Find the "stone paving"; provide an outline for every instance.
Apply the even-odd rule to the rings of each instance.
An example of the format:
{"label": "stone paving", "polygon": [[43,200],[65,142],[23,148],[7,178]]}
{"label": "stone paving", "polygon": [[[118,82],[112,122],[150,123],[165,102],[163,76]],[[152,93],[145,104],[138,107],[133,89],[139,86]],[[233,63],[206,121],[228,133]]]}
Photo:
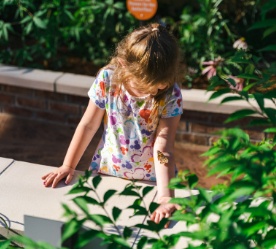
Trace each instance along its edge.
{"label": "stone paving", "polygon": [[[0,157],[11,158],[16,160],[51,166],[58,166],[62,164],[64,156],[74,132],[75,127],[71,127],[37,121],[16,117],[5,114],[0,114]],[[209,148],[206,146],[201,146],[192,144],[176,143],[176,160],[178,169],[189,169],[197,174],[200,180],[200,185],[204,187],[209,188],[217,182],[221,182],[222,180],[218,181],[215,177],[206,178],[206,169],[202,167],[205,158],[199,156]],[[84,154],[78,166],[77,170],[85,170],[89,165],[92,155],[101,135],[101,131],[99,131]]]}

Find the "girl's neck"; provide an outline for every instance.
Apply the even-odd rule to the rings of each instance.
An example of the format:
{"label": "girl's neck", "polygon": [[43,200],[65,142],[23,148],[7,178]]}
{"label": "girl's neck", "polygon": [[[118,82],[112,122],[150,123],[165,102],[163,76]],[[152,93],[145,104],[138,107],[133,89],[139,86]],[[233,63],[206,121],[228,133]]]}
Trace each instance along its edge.
{"label": "girl's neck", "polygon": [[136,88],[134,83],[131,81],[129,82],[127,83],[129,84],[125,84],[125,88],[126,90],[131,96],[136,97],[143,97],[143,98],[148,96],[151,94],[143,92]]}

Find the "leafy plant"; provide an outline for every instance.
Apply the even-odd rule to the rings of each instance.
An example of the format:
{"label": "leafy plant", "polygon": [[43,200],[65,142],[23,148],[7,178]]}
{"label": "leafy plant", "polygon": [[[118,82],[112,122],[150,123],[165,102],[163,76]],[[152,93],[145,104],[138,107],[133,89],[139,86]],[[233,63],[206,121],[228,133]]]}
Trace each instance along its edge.
{"label": "leafy plant", "polygon": [[56,0],[51,2],[47,1],[5,0],[0,5],[0,11],[2,18],[0,22],[0,45],[1,49],[0,56],[1,60],[0,62],[14,64],[21,66],[27,64],[32,67],[39,67],[43,66],[47,68],[57,69],[65,64],[68,56],[82,58],[83,60],[92,61],[95,65],[105,63],[111,52],[110,48],[114,47],[114,44],[120,40],[122,36],[126,34],[130,28],[134,26],[137,22],[126,10],[125,2],[109,0],[104,2],[96,0],[90,1],[81,1],[77,0],[63,1]]}

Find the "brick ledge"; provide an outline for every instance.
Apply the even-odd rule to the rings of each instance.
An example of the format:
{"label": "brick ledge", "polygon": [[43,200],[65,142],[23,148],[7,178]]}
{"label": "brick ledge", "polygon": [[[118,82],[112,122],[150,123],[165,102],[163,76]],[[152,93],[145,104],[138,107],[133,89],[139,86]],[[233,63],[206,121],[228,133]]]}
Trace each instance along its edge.
{"label": "brick ledge", "polygon": [[[96,77],[61,72],[57,72],[46,70],[26,68],[4,65],[0,65],[0,83],[15,86],[40,90],[44,90],[58,93],[69,94],[80,96],[87,96],[87,92],[95,78]],[[229,114],[244,108],[252,108],[246,101],[235,101],[221,105],[220,104],[221,100],[227,95],[208,102],[209,98],[213,92],[208,92],[204,90],[194,89],[186,90],[188,89],[182,89],[183,101],[183,110],[190,110],[215,113]],[[270,100],[265,102],[266,107],[271,107],[274,105]],[[254,107],[258,106],[255,100],[252,100],[251,103]],[[228,96],[233,96],[233,94],[228,94]]]}

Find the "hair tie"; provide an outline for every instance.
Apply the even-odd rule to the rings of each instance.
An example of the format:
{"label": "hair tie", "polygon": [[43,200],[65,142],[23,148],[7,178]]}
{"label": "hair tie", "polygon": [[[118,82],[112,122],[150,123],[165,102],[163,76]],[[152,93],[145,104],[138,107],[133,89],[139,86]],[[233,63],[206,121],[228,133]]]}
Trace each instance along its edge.
{"label": "hair tie", "polygon": [[158,31],[158,28],[154,27],[156,28],[152,28],[152,31]]}

